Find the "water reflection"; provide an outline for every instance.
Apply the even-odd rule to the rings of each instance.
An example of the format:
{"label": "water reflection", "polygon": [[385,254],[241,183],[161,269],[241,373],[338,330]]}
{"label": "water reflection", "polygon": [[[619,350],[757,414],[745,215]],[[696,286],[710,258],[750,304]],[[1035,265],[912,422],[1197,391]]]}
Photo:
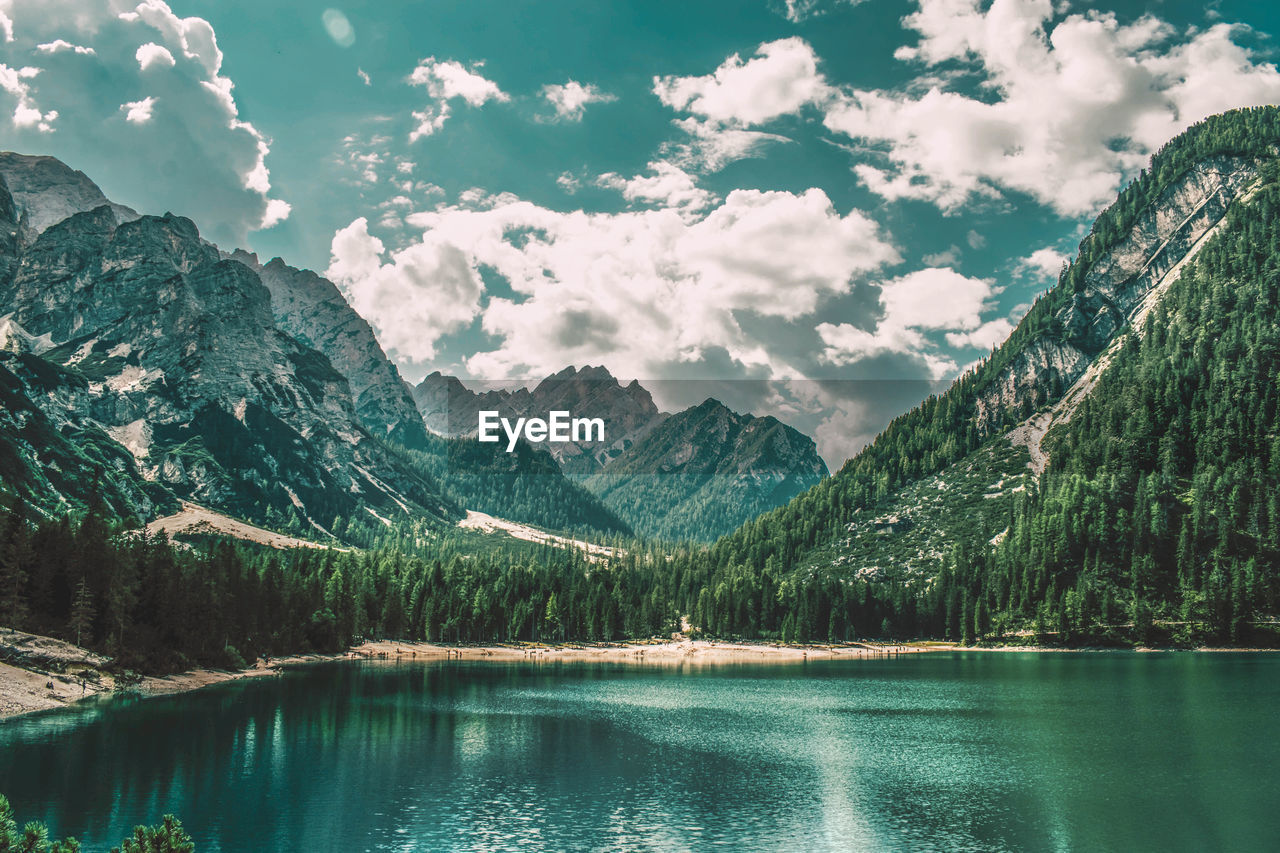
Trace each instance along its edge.
{"label": "water reflection", "polygon": [[920,655],[890,661],[814,662],[801,668],[733,667],[684,671],[597,664],[348,663],[299,669],[279,678],[226,685],[193,694],[39,715],[0,725],[0,784],[24,819],[35,818],[99,846],[170,810],[182,816],[202,851],[516,849],[695,850],[718,844],[734,849],[885,850],[1264,849],[1280,827],[1269,797],[1277,781],[1280,655],[991,654]]}

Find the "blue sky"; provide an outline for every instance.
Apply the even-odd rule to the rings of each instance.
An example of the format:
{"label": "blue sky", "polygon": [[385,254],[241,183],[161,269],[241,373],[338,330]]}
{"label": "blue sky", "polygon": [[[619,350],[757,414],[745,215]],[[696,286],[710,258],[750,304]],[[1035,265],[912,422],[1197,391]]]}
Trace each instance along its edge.
{"label": "blue sky", "polygon": [[714,383],[664,383],[667,406],[687,404],[713,386],[731,405],[779,414],[817,436],[828,461],[836,465],[900,410],[987,353],[1048,284],[1097,211],[1163,142],[1191,122],[1225,108],[1280,100],[1274,41],[1280,14],[1268,3],[1127,2],[1106,6],[1045,0],[731,0],[727,2],[357,2],[338,4],[250,0],[0,0],[0,144],[12,150],[54,154],[93,177],[111,198],[142,211],[189,214],[210,239],[327,272],[374,328],[408,380],[435,369],[478,378],[540,377],[569,364],[604,364],[622,378],[710,380]]}

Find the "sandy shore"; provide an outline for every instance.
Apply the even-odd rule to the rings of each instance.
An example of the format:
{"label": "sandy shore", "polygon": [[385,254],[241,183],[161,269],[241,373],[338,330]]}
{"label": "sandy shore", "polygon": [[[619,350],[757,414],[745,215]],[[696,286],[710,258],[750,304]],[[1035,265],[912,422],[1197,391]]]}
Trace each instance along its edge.
{"label": "sandy shore", "polygon": [[[462,646],[386,641],[367,642],[342,654],[300,655],[257,661],[254,667],[242,671],[194,670],[163,677],[145,677],[128,688],[146,696],[185,692],[228,681],[276,675],[285,668],[310,663],[349,660],[446,660],[550,663],[559,662],[591,662],[642,665],[718,665],[752,663],[802,663],[809,660],[866,660],[955,648],[950,644],[891,644],[789,645],[758,643],[733,643],[699,640],[678,640],[603,644],[529,644]],[[116,690],[116,679],[104,670],[106,659],[71,644],[36,635],[8,634],[0,637],[0,651],[18,664],[0,663],[0,718],[58,707]]]}
{"label": "sandy shore", "polygon": [[[437,644],[384,641],[369,641],[344,653],[299,655],[257,661],[254,667],[241,671],[195,670],[164,677],[145,677],[128,689],[148,696],[185,692],[233,680],[272,676],[291,666],[346,660],[442,660],[549,663],[564,662],[589,662],[655,666],[697,666],[751,664],[791,664],[822,660],[867,661],[935,651],[1036,652],[1105,651],[1021,646],[964,647],[947,641],[892,644],[864,643],[796,645],[682,639],[592,644],[507,644],[454,646]],[[61,706],[116,690],[116,679],[104,669],[107,661],[94,653],[52,638],[14,633],[0,635],[0,655],[17,663],[0,663],[0,719]],[[1266,650],[1201,648],[1196,651],[1262,651]],[[1162,649],[1136,649],[1140,652]]]}

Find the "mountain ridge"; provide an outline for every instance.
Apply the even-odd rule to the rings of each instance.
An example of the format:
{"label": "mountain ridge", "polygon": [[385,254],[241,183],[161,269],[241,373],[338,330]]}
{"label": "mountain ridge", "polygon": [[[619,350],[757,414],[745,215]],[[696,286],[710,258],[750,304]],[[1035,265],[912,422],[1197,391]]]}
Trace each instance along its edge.
{"label": "mountain ridge", "polygon": [[[6,305],[4,347],[61,369],[44,373],[58,380],[41,388],[26,382],[27,401],[65,429],[96,427],[128,450],[142,479],[165,489],[172,497],[198,501],[255,521],[287,521],[323,532],[335,516],[355,514],[362,505],[441,518],[458,513],[427,475],[404,466],[378,444],[358,420],[347,379],[322,355],[277,328],[269,292],[251,268],[226,258],[200,236],[192,220],[170,214],[122,219],[107,203],[47,225],[28,242],[13,238],[2,247],[6,277],[0,281],[0,304]],[[60,192],[48,187],[28,198],[24,218],[42,222],[39,200],[53,198],[55,213],[63,213],[68,199],[99,200],[89,191]],[[158,507],[142,502],[116,509],[125,514],[151,515]],[[8,170],[28,162],[11,154],[0,163],[7,194]],[[19,207],[10,199],[0,207],[10,214],[9,233],[23,233],[11,216]],[[58,173],[80,188],[82,176],[65,168]]]}

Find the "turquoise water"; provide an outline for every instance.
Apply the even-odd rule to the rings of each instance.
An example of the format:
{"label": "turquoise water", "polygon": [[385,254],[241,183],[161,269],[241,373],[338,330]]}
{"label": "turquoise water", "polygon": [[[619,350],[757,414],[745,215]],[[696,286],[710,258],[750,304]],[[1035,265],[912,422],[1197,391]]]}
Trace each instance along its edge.
{"label": "turquoise water", "polygon": [[674,669],[569,664],[347,663],[301,667],[277,678],[228,684],[181,696],[121,701],[30,716],[0,724],[0,784],[23,820],[38,819],[100,847],[167,811],[179,814],[203,851],[547,850],[1275,850],[1280,831],[1280,654],[1043,654],[939,653],[886,660]]}

